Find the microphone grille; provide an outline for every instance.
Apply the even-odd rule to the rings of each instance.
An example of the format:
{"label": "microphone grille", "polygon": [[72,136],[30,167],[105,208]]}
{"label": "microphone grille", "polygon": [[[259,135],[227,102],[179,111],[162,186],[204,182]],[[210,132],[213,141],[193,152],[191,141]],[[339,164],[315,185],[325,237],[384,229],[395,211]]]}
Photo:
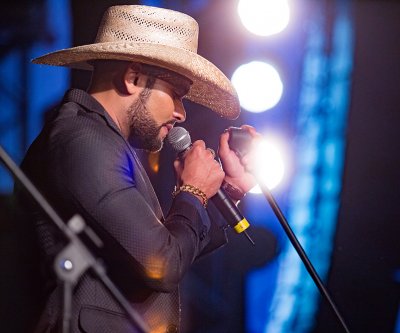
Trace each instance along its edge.
{"label": "microphone grille", "polygon": [[179,153],[185,150],[190,147],[191,143],[191,139],[189,133],[185,128],[181,127],[173,127],[169,132],[167,136],[167,141],[173,150],[177,153]]}

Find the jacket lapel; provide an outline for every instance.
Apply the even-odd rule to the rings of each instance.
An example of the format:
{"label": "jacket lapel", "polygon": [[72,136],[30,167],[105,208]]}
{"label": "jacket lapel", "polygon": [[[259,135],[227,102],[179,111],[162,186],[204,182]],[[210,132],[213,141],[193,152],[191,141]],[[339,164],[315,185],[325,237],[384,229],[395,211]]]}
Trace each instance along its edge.
{"label": "jacket lapel", "polygon": [[162,221],[164,219],[161,207],[150,180],[141,162],[133,148],[122,135],[118,127],[100,103],[86,92],[79,89],[71,89],[66,92],[62,103],[70,102],[74,102],[80,105],[87,110],[97,113],[104,118],[109,127],[123,140],[133,162],[134,168],[132,177],[135,179],[136,186],[139,191],[153,210],[156,216]]}

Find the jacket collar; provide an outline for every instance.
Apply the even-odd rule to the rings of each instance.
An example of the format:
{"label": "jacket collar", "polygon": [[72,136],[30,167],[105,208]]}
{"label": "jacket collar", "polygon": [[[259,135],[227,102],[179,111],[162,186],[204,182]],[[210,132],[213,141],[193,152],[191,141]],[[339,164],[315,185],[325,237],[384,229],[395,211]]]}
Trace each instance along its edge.
{"label": "jacket collar", "polygon": [[109,126],[123,139],[132,156],[136,163],[139,172],[135,173],[135,178],[141,177],[140,178],[146,190],[142,194],[147,198],[147,202],[151,204],[156,215],[161,220],[163,220],[163,213],[153,187],[143,166],[134,149],[123,136],[119,128],[101,104],[94,98],[84,90],[76,89],[70,89],[65,93],[62,104],[72,102],[79,104],[83,108],[90,112],[95,112],[104,118]]}
{"label": "jacket collar", "polygon": [[110,127],[111,127],[115,130],[121,135],[120,129],[108,113],[100,103],[93,97],[85,91],[80,89],[70,89],[65,93],[62,104],[69,102],[74,102],[78,104],[90,112],[94,112],[98,114],[104,118]]}

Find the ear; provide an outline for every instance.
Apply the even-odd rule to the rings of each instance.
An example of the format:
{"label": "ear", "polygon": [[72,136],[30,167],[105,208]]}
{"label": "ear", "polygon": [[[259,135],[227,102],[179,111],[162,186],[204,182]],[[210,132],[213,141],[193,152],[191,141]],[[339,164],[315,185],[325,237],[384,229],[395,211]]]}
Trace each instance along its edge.
{"label": "ear", "polygon": [[141,90],[145,87],[147,78],[140,70],[140,65],[135,63],[133,63],[128,66],[126,70],[123,78],[123,82],[125,89],[128,94],[134,94]]}

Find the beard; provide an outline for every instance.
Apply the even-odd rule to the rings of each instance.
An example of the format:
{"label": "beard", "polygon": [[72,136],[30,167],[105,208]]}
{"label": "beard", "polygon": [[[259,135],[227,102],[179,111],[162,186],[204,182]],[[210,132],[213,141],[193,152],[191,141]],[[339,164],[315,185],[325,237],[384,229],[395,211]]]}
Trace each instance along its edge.
{"label": "beard", "polygon": [[163,146],[163,140],[159,136],[160,130],[164,124],[158,125],[146,107],[146,102],[148,99],[152,89],[145,88],[140,94],[139,98],[131,105],[127,111],[128,113],[128,117],[130,132],[128,140],[132,146],[152,152],[157,152],[161,150]]}

